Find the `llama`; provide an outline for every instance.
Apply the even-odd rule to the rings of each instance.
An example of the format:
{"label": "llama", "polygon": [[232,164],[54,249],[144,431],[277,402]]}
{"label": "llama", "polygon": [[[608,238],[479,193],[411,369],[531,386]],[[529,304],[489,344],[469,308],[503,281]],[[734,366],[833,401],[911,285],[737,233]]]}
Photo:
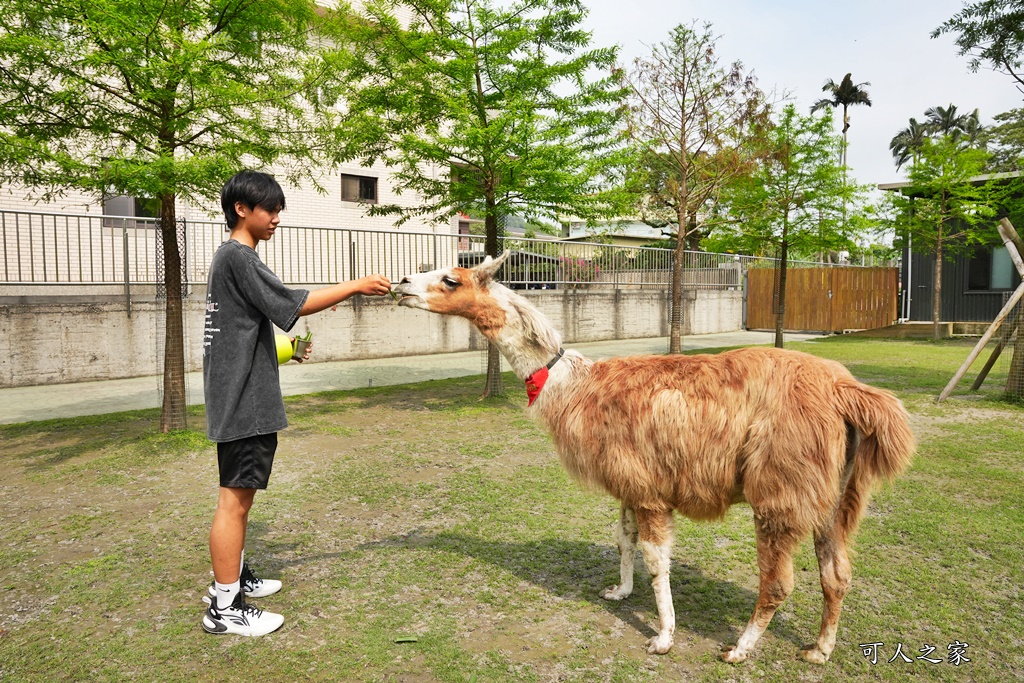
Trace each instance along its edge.
{"label": "llama", "polygon": [[841,606],[852,579],[849,545],[876,481],[893,479],[909,465],[915,445],[903,405],[893,394],[859,383],[843,365],[802,353],[771,348],[745,348],[715,355],[622,357],[593,361],[561,346],[561,337],[547,319],[524,299],[494,280],[507,254],[471,269],[451,268],[406,276],[395,289],[400,305],[468,319],[501,351],[518,377],[526,382],[530,413],[548,430],[564,468],[581,484],[605,490],[621,502],[616,538],[620,556],[620,582],[600,592],[606,600],[622,600],[631,594],[637,545],[651,577],[659,620],[658,632],[645,643],[650,654],[666,654],[673,644],[675,621],[669,578],[674,511],[696,520],[720,520],[733,503],[745,502],[753,508],[759,573],[759,592],[754,612],[735,646],[724,648],[720,658],[732,664],[746,660],[779,606],[793,589],[792,555],[800,540],[812,532],[825,603],[817,642],[802,649],[801,656],[812,663],[825,663],[834,649]]}

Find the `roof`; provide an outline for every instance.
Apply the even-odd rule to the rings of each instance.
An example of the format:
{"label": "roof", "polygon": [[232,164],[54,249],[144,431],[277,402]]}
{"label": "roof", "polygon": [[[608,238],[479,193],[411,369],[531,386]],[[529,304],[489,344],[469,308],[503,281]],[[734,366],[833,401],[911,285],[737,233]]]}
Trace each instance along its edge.
{"label": "roof", "polygon": [[[984,174],[972,177],[967,182],[978,185],[995,180],[1010,180],[1024,177],[1024,172],[1016,171],[1012,172],[1007,172]],[[906,196],[920,196],[924,193],[915,189],[914,184],[909,181],[902,181],[900,182],[878,184],[877,189],[885,191],[896,191]]]}

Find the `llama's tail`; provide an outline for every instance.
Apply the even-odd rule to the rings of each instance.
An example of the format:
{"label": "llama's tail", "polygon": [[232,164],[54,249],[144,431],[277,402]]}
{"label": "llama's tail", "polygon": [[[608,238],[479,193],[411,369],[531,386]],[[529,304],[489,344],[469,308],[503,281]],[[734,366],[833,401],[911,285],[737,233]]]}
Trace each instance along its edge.
{"label": "llama's tail", "polygon": [[891,393],[850,380],[836,383],[836,398],[840,412],[857,434],[856,447],[852,460],[852,466],[837,512],[837,527],[847,539],[855,533],[868,501],[871,491],[877,483],[883,480],[891,481],[908,467],[916,447],[916,442],[909,425],[907,412],[900,401]]}

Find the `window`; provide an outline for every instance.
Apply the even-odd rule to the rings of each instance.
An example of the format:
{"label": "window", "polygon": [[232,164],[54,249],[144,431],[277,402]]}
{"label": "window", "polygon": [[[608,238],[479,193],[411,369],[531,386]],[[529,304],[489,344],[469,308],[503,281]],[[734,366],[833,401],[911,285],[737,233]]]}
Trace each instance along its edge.
{"label": "window", "polygon": [[360,202],[367,203],[377,203],[377,178],[372,177],[343,174],[341,176],[341,197],[342,201]]}
{"label": "window", "polygon": [[1014,267],[1005,245],[992,249],[980,251],[970,261],[968,267],[968,289],[972,291],[988,291],[1009,290],[1013,288],[1013,279]]}
{"label": "window", "polygon": [[158,214],[159,206],[155,199],[141,198],[125,195],[116,196],[104,195],[102,201],[102,213],[105,217],[103,223],[104,227],[122,227],[122,224],[126,224],[130,227],[152,226],[153,222],[149,221],[122,221],[106,217],[117,216],[136,218],[155,218]]}

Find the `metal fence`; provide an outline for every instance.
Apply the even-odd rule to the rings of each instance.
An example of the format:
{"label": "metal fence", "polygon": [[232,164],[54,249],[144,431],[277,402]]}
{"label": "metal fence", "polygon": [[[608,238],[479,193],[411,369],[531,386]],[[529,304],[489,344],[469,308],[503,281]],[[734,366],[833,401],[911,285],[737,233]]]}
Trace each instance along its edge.
{"label": "metal fence", "polygon": [[[158,219],[0,210],[0,285],[67,285],[62,291],[75,292],[79,285],[123,285],[126,295],[134,285],[158,285]],[[474,266],[484,259],[484,236],[475,235],[282,226],[271,241],[259,244],[260,257],[287,284],[321,286],[380,272],[395,282],[408,274],[451,265]],[[667,289],[671,282],[672,250],[646,247],[620,246],[606,243],[503,237],[498,248],[512,252],[500,275],[503,282],[517,289],[612,288]],[[773,259],[700,252],[685,252],[683,282],[688,289],[726,289],[742,287],[745,268],[774,266]],[[228,236],[221,221],[180,221],[185,237],[185,276],[190,283],[205,283],[213,253]],[[818,264],[791,262],[792,267]]]}

